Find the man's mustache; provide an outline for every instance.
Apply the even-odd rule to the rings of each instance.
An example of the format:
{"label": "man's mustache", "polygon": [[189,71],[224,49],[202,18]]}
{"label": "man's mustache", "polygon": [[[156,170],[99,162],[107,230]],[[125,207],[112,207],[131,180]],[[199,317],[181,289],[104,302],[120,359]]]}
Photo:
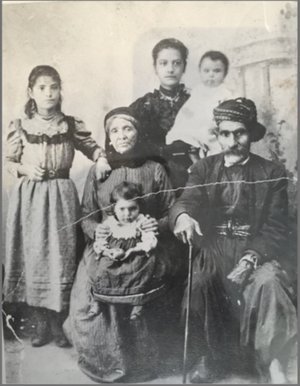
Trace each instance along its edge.
{"label": "man's mustache", "polygon": [[241,144],[238,144],[226,150],[225,153],[237,154],[244,153],[246,151],[248,151],[248,148],[245,146]]}

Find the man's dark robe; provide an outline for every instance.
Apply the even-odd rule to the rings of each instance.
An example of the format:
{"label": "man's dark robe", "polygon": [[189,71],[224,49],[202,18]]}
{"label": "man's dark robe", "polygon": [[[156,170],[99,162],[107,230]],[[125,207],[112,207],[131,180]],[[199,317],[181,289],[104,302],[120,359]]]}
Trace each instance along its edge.
{"label": "man's dark robe", "polygon": [[[285,242],[287,238],[287,179],[284,169],[252,153],[243,168],[244,183],[240,181],[230,181],[245,190],[247,194],[247,204],[243,203],[248,214],[247,219],[250,236],[244,237],[220,236],[215,227],[228,218],[220,202],[221,197],[220,190],[225,185],[224,178],[225,169],[223,153],[199,160],[191,169],[191,173],[185,190],[170,211],[170,226],[174,229],[177,217],[182,213],[186,213],[199,222],[203,237],[200,245],[194,244],[193,276],[191,309],[193,341],[200,347],[199,355],[208,355],[221,362],[238,352],[234,344],[234,338],[240,339],[241,346],[253,352],[262,366],[268,366],[274,357],[286,362],[290,347],[296,336],[296,315],[289,280],[279,263],[284,262],[285,254]],[[247,251],[255,252],[258,259],[258,265],[239,297],[240,306],[236,308],[232,300],[232,288],[226,277]],[[186,307],[186,295],[183,300],[183,312]],[[236,333],[240,326],[240,336]]]}

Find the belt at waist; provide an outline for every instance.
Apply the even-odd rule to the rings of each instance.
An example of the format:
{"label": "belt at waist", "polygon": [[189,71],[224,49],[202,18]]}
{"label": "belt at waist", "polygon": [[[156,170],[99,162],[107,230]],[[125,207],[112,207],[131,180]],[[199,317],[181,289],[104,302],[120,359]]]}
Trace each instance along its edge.
{"label": "belt at waist", "polygon": [[228,219],[228,220],[222,223],[215,226],[215,227],[217,234],[226,236],[234,238],[235,237],[247,237],[251,236],[250,229],[250,225],[248,224],[242,224],[232,220],[233,219]]}
{"label": "belt at waist", "polygon": [[48,169],[50,170],[46,170],[44,175],[43,178],[44,180],[53,179],[57,179],[61,178],[64,179],[68,179],[69,177],[69,169],[56,169],[58,170],[52,169]]}

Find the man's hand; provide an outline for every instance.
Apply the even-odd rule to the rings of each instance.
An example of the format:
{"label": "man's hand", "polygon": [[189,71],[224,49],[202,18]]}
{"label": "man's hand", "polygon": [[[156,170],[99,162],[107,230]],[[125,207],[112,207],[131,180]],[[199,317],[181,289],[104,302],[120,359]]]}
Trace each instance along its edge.
{"label": "man's hand", "polygon": [[185,243],[192,244],[193,239],[194,235],[195,231],[198,235],[203,236],[203,235],[200,229],[198,222],[185,213],[184,213],[180,215],[179,215],[176,221],[174,231],[173,231],[176,237],[181,241]]}
{"label": "man's hand", "polygon": [[243,289],[247,282],[249,277],[253,271],[254,269],[254,264],[247,259],[247,256],[244,256],[239,262],[237,265],[227,277],[233,285],[237,287],[241,290]]}
{"label": "man's hand", "polygon": [[104,157],[99,157],[96,163],[96,176],[97,180],[101,180],[102,181],[106,179],[109,175],[111,171],[111,168],[106,158]]}

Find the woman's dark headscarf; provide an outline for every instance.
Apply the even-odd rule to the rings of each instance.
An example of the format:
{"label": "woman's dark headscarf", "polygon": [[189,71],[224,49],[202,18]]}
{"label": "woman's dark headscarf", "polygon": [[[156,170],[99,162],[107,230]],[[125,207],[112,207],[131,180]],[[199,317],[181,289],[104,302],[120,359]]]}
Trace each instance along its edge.
{"label": "woman's dark headscarf", "polygon": [[[108,162],[112,169],[115,169],[120,167],[125,166],[133,168],[138,167],[145,163],[149,159],[147,156],[147,149],[146,151],[144,132],[142,126],[137,117],[133,109],[129,107],[120,107],[114,109],[107,113],[104,119],[104,124],[106,136],[105,141],[105,149],[107,157]],[[133,149],[125,154],[118,153],[110,143],[109,132],[109,126],[112,121],[116,117],[118,117],[127,120],[132,123],[138,132],[137,141]]]}

